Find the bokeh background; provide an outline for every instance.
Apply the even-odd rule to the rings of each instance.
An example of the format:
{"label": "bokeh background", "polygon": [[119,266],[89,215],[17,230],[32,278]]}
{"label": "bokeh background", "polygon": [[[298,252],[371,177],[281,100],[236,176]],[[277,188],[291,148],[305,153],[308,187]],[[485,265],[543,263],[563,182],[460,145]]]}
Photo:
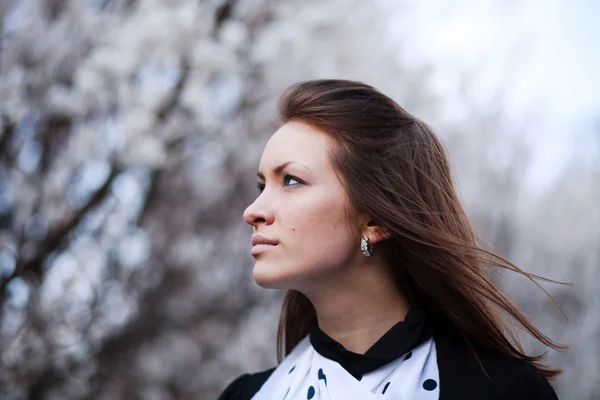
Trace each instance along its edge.
{"label": "bokeh background", "polygon": [[[564,310],[567,320],[538,287],[509,273],[497,276],[498,285],[552,338],[572,346],[566,353],[548,352],[548,360],[566,371],[553,385],[562,399],[600,399],[600,91],[599,2],[591,1],[288,0],[2,0],[1,4],[0,91],[0,399],[213,399],[238,375],[274,367],[276,327],[283,293],[259,288],[251,278],[250,229],[241,214],[257,195],[255,175],[262,148],[273,131],[276,99],[290,83],[313,78],[353,78],[373,85],[434,127],[450,151],[461,195],[479,235],[493,249],[528,271],[572,285],[542,284]],[[540,347],[527,340],[527,348],[536,353]]]}

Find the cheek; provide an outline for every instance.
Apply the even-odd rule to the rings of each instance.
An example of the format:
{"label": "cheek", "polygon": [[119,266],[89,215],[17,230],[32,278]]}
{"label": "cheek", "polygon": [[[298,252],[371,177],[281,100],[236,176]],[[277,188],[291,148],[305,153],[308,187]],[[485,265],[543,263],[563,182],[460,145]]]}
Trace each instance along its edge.
{"label": "cheek", "polygon": [[[290,216],[288,234],[291,241],[286,249],[291,262],[298,263],[298,267],[311,269],[318,268],[334,267],[338,264],[343,263],[352,251],[354,241],[350,235],[345,218],[344,209],[340,209],[339,202],[332,201],[330,205],[324,202],[317,208],[299,210]],[[355,245],[359,249],[359,242]]]}
{"label": "cheek", "polygon": [[331,201],[327,201],[317,205],[311,204],[304,206],[299,206],[279,216],[279,221],[285,233],[290,234],[297,239],[301,235],[304,239],[308,240],[319,237],[329,237],[330,235],[347,234],[345,230],[345,217],[343,212],[338,205]]}
{"label": "cheek", "polygon": [[[294,287],[295,282],[316,279],[326,274],[343,268],[353,262],[353,258],[360,249],[360,243],[353,239],[349,231],[343,206],[345,200],[323,192],[321,196],[311,193],[311,197],[300,201],[291,201],[282,208],[282,212],[275,215],[276,229],[282,244],[281,248],[260,257],[257,261],[253,272],[254,278],[260,286],[273,288],[288,289]],[[314,201],[317,197],[321,201]]]}

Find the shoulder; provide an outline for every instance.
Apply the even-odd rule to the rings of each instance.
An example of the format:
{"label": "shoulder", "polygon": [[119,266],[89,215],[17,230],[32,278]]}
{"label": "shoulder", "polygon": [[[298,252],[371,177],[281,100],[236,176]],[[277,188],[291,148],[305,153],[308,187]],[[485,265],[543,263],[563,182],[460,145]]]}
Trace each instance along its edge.
{"label": "shoulder", "polygon": [[243,374],[230,383],[217,400],[250,400],[261,387],[275,369],[275,367],[264,371],[250,374]]}
{"label": "shoulder", "polygon": [[459,399],[465,400],[485,398],[497,400],[505,399],[518,400],[522,399],[543,400],[558,400],[552,387],[544,376],[531,364],[516,358],[495,354],[481,348],[476,348],[475,352],[479,361],[463,340],[454,335],[436,334],[436,341],[440,379],[440,399],[444,400]]}
{"label": "shoulder", "polygon": [[548,381],[536,368],[532,366],[527,370],[518,371],[510,375],[509,383],[499,395],[497,399],[505,399],[524,400],[528,399],[545,400],[558,400],[556,393]]}

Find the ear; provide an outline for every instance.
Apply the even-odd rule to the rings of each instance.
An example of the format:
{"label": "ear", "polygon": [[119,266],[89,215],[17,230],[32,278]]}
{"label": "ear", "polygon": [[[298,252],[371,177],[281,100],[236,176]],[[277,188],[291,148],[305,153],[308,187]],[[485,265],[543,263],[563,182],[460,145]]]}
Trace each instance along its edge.
{"label": "ear", "polygon": [[375,221],[371,220],[363,230],[363,236],[366,236],[368,239],[370,244],[374,244],[384,240],[391,236],[391,232],[387,228],[377,225]]}

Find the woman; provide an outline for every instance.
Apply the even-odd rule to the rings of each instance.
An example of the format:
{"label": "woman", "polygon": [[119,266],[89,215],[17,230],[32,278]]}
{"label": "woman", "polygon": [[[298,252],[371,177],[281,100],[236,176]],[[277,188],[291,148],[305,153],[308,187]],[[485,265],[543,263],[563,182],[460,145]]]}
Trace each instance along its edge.
{"label": "woman", "polygon": [[284,93],[279,104],[281,126],[266,144],[258,171],[259,196],[244,212],[245,221],[253,227],[252,254],[256,261],[252,276],[261,287],[287,289],[278,330],[278,367],[263,372],[243,375],[230,384],[219,399],[287,399],[483,399],[557,399],[548,381],[561,372],[541,363],[541,356],[527,356],[502,315],[509,315],[531,335],[552,349],[564,348],[539,332],[487,278],[488,267],[506,268],[541,280],[480,247],[457,196],[445,150],[431,129],[374,88],[358,82],[339,80],[318,80],[295,84]]}

